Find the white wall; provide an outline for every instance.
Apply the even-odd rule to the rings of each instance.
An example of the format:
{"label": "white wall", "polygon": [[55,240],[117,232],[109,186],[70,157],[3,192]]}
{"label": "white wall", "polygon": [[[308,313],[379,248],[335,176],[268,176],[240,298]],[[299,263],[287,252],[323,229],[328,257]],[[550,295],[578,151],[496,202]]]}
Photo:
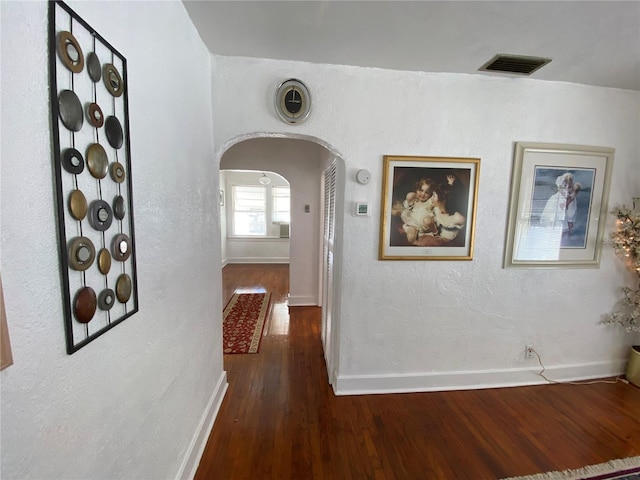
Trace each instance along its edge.
{"label": "white wall", "polygon": [[127,58],[128,73],[131,150],[139,297],[139,312],[71,356],[66,355],[59,267],[50,128],[46,2],[2,2],[1,183],[1,270],[15,365],[1,372],[2,447],[0,476],[4,479],[60,479],[171,478],[191,474],[207,431],[226,385],[221,348],[221,315],[220,234],[218,220],[218,169],[213,157],[209,56],[180,2],[70,2],[70,6]]}
{"label": "white wall", "polygon": [[[318,305],[319,257],[317,253],[320,247],[321,224],[322,214],[320,210],[320,181],[321,177],[320,160],[324,148],[314,143],[296,139],[270,138],[256,138],[242,141],[227,149],[221,159],[221,168],[252,169],[256,170],[267,169],[281,175],[289,182],[291,190],[291,224],[289,249],[290,269],[290,293],[288,302],[290,306],[311,305]],[[309,212],[305,212],[305,205],[309,205]]]}
{"label": "white wall", "polygon": [[[638,142],[640,93],[564,83],[477,75],[429,74],[215,56],[214,121],[218,157],[235,138],[266,134],[316,137],[335,148],[345,160],[347,178],[344,195],[344,224],[341,236],[343,251],[339,357],[337,389],[340,393],[370,391],[405,391],[539,383],[537,362],[524,360],[524,345],[533,342],[553,378],[583,378],[622,372],[628,344],[638,339],[597,323],[618,298],[620,283],[631,280],[607,245],[599,269],[502,269],[502,264],[514,141],[551,142],[615,147],[616,156],[612,182],[611,204],[626,201],[640,192],[640,146]],[[377,261],[383,154],[471,157],[481,157],[474,260],[466,262]],[[309,86],[314,102],[310,118],[302,125],[288,126],[279,120],[273,109],[273,95],[279,83],[290,76],[302,79]],[[373,214],[365,219],[349,216],[354,200],[370,200]],[[372,180],[366,187],[353,182],[353,173],[362,167],[372,171]],[[614,221],[608,218],[607,234]]]}

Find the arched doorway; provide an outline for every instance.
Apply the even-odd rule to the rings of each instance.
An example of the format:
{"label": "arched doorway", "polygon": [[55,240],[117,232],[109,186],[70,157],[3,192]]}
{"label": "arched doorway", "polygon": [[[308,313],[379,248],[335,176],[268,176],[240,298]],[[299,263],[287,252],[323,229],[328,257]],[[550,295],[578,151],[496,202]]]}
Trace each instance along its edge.
{"label": "arched doorway", "polygon": [[235,139],[227,144],[220,155],[220,170],[233,169],[276,172],[289,182],[291,191],[290,259],[290,306],[318,305],[323,307],[322,337],[329,379],[332,384],[337,374],[339,355],[338,328],[340,291],[342,211],[344,183],[344,162],[338,152],[326,143],[313,137],[254,134]]}

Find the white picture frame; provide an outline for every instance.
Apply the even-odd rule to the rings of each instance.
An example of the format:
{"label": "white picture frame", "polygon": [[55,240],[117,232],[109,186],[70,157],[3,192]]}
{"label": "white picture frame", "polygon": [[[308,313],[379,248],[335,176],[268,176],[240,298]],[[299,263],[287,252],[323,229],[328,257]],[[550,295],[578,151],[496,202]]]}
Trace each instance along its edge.
{"label": "white picture frame", "polygon": [[613,148],[545,143],[517,142],[515,146],[508,220],[503,267],[548,268],[599,268],[608,204],[610,182],[615,152]]}

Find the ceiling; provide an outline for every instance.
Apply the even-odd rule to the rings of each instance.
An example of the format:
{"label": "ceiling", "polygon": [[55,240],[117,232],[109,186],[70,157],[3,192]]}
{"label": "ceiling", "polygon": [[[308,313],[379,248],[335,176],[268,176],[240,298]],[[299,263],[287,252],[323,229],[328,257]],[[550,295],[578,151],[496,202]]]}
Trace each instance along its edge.
{"label": "ceiling", "polygon": [[447,72],[490,75],[477,70],[497,53],[546,57],[553,59],[550,63],[532,74],[530,78],[578,83],[640,91],[640,0],[621,1],[346,1],[182,1],[211,54],[262,58],[428,72]]}

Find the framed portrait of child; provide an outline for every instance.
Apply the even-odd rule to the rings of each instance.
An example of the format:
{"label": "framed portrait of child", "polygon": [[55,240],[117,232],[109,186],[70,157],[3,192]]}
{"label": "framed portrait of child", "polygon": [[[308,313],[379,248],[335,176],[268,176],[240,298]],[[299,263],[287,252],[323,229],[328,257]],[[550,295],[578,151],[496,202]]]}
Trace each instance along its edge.
{"label": "framed portrait of child", "polygon": [[505,267],[562,268],[595,268],[599,266],[609,194],[609,187],[614,155],[613,148],[554,144],[518,142],[515,149],[508,224],[504,263]]}
{"label": "framed portrait of child", "polygon": [[473,256],[474,231],[480,160],[476,158],[398,156],[386,155],[384,160],[379,259],[384,260],[471,260]]}

